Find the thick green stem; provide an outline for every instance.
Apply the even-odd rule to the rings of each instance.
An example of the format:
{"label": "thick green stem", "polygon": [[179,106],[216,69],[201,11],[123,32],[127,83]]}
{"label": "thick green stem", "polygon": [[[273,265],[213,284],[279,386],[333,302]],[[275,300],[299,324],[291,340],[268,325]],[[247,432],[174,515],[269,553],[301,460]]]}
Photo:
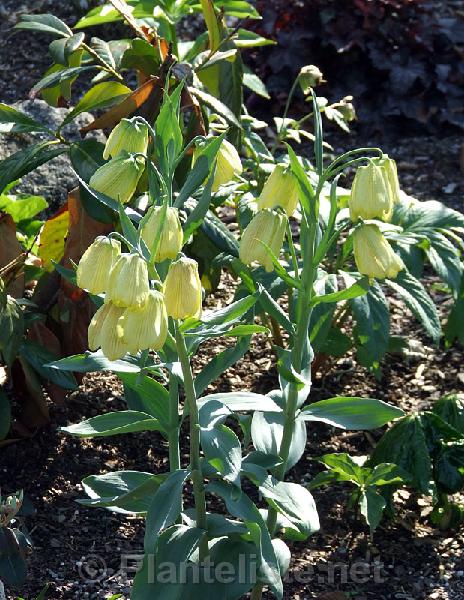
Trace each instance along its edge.
{"label": "thick green stem", "polygon": [[168,436],[169,448],[170,473],[180,469],[180,455],[179,434],[180,430],[179,409],[178,384],[178,378],[171,373],[169,381],[169,425],[170,427]]}
{"label": "thick green stem", "polygon": [[[193,485],[197,527],[206,531],[207,529],[206,500],[200,461],[200,430],[197,400],[192,372],[184,337],[176,324],[176,345],[184,380],[185,399],[189,410],[190,418],[190,460],[191,478]],[[204,560],[208,554],[208,541],[206,535],[202,539],[199,550],[200,554],[200,562]]]}

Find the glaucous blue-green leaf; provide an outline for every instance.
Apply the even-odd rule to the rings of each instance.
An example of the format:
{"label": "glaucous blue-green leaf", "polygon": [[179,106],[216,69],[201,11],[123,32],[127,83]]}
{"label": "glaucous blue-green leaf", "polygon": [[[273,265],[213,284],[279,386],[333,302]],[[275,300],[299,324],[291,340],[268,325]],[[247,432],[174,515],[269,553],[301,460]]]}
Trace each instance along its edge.
{"label": "glaucous blue-green leaf", "polygon": [[447,423],[460,432],[464,436],[464,396],[461,394],[448,394],[436,402],[431,410],[440,417]]}
{"label": "glaucous blue-green leaf", "polygon": [[150,376],[134,373],[121,373],[117,374],[124,384],[126,402],[130,410],[140,411],[148,414],[159,420],[163,427],[167,428],[169,423],[169,393],[166,388]]}
{"label": "glaucous blue-green leaf", "polygon": [[221,402],[233,412],[244,412],[257,410],[262,411],[274,411],[278,412],[282,409],[268,396],[251,392],[226,392],[222,393],[210,394],[199,399],[198,402],[198,407],[200,408],[207,402],[214,400]]}
{"label": "glaucous blue-green leaf", "polygon": [[113,512],[130,513],[145,513],[149,508],[152,498],[165,478],[163,475],[154,475],[147,472],[129,471],[112,472],[101,475],[92,475],[85,478],[82,482],[83,487],[89,498],[76,500],[81,504],[90,507],[104,507]]}
{"label": "glaucous blue-green leaf", "polygon": [[26,29],[38,31],[51,34],[60,37],[71,37],[73,34],[72,30],[62,21],[52,14],[33,14],[27,15],[21,15],[21,20],[15,26],[16,29]]}
{"label": "glaucous blue-green leaf", "polygon": [[401,409],[376,399],[353,397],[336,397],[330,399],[319,401],[309,405],[302,409],[298,418],[308,421],[321,421],[333,426],[344,429],[361,430],[366,430],[378,428],[395,419],[404,415],[404,413]]}
{"label": "glaucous blue-green leaf", "polygon": [[139,411],[128,410],[108,413],[85,420],[80,423],[61,428],[63,432],[80,437],[104,437],[121,434],[145,431],[157,431],[162,430],[161,424],[157,419],[150,415]]}
{"label": "glaucous blue-green leaf", "polygon": [[98,352],[88,352],[81,354],[75,355],[49,363],[45,366],[52,368],[83,373],[101,371],[113,371],[117,373],[139,373],[141,369],[136,360],[128,356],[127,359],[120,359],[115,361],[111,361],[104,356],[100,349]]}
{"label": "glaucous blue-green leaf", "polygon": [[56,357],[50,350],[42,345],[25,339],[21,346],[21,356],[45,379],[56,384],[65,389],[71,390],[75,390],[79,387],[74,376],[71,372],[64,371],[51,368],[46,365],[53,361]]}

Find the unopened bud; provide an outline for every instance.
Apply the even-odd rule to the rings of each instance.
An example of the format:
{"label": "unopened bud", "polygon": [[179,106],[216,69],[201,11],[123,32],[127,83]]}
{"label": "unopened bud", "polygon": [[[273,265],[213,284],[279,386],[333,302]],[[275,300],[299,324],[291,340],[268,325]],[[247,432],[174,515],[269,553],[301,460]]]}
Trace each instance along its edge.
{"label": "unopened bud", "polygon": [[382,169],[389,193],[392,204],[394,204],[400,201],[401,193],[396,163],[394,159],[387,156],[389,155],[384,155],[378,163],[381,168]]}
{"label": "unopened bud", "polygon": [[299,75],[299,82],[302,90],[305,95],[310,93],[311,89],[319,85],[323,82],[323,74],[317,66],[313,65],[308,65],[301,68]]}
{"label": "unopened bud", "polygon": [[[155,258],[155,262],[161,262],[167,259],[175,259],[182,248],[183,242],[183,232],[177,208],[168,207],[165,218],[161,226],[161,234]],[[157,206],[153,208],[141,230],[141,237],[151,252],[158,229],[160,226],[160,220],[162,211],[162,207]]]}
{"label": "unopened bud", "polygon": [[123,203],[129,202],[135,191],[139,180],[144,170],[145,164],[143,157],[132,155],[126,153],[122,153],[97,169],[90,179],[89,183],[90,187],[103,194]]}
{"label": "unopened bud", "polygon": [[119,307],[139,307],[143,305],[147,297],[149,291],[148,272],[146,263],[137,253],[125,254],[120,255],[110,273],[106,297],[106,301],[111,301],[115,305]]}
{"label": "unopened bud", "polygon": [[356,264],[359,272],[372,278],[382,279],[387,278],[395,279],[400,271],[404,269],[404,265],[401,259],[393,250],[389,243],[375,224],[363,224],[354,231],[353,236],[353,245]]}
{"label": "unopened bud", "polygon": [[167,317],[163,294],[157,291],[151,290],[148,295],[145,304],[139,308],[127,308],[124,313],[124,320],[123,324],[124,332],[124,339],[128,346],[129,350],[132,354],[136,354],[140,350],[151,349],[156,350],[160,350],[163,346],[166,340],[168,329]]}
{"label": "unopened bud", "polygon": [[272,251],[275,256],[278,257],[282,246],[286,228],[286,217],[273,210],[265,209],[256,214],[243,232],[240,244],[239,256],[241,261],[246,264],[257,262],[264,267],[267,273],[273,271],[274,267],[272,259],[263,243],[267,245]]}
{"label": "unopened bud", "polygon": [[95,240],[87,249],[84,253],[79,262],[76,274],[76,278],[77,284],[80,288],[88,290],[91,294],[97,295],[106,291],[108,284],[109,274],[121,252],[121,246],[118,240],[110,238],[99,236]]}
{"label": "unopened bud", "polygon": [[106,143],[103,154],[103,159],[113,158],[117,157],[121,152],[146,154],[148,143],[148,129],[146,125],[135,119],[127,119],[123,118],[114,128],[111,132]]}
{"label": "unopened bud", "polygon": [[279,206],[283,208],[288,216],[292,216],[297,207],[299,199],[299,189],[297,180],[291,170],[281,165],[277,165],[272,172],[265,183],[257,202],[259,209],[272,208]]}
{"label": "unopened bud", "polygon": [[367,220],[377,218],[383,220],[390,218],[393,206],[391,198],[384,173],[381,167],[371,161],[368,165],[359,167],[356,173],[352,187],[350,201],[349,199],[350,218],[354,222],[361,218]]}
{"label": "unopened bud", "polygon": [[175,319],[184,319],[190,317],[198,317],[201,315],[202,301],[202,288],[198,270],[198,265],[196,261],[185,257],[182,257],[170,265],[166,279],[164,283],[164,293],[166,309],[168,315]]}

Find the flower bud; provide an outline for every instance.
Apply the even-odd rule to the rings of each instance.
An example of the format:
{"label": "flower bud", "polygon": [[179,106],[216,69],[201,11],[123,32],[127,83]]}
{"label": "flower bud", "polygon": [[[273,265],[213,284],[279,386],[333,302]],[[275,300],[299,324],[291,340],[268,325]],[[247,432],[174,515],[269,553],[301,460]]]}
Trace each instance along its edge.
{"label": "flower bud", "polygon": [[299,192],[298,183],[296,178],[290,169],[286,169],[283,165],[277,165],[269,176],[264,185],[261,193],[257,201],[258,209],[270,208],[271,209],[280,206],[284,209],[288,216],[292,216],[298,204],[299,198]]}
{"label": "flower bud", "polygon": [[148,129],[146,125],[134,119],[127,119],[123,118],[110,133],[105,146],[103,154],[103,159],[113,158],[117,157],[121,152],[136,153],[141,153],[146,154],[148,143]]}
{"label": "flower bud", "polygon": [[395,160],[387,156],[389,155],[384,155],[378,163],[381,168],[383,172],[386,183],[390,195],[390,199],[393,205],[394,204],[400,201],[401,193],[397,170],[397,166]]}
{"label": "flower bud", "polygon": [[[155,258],[155,262],[161,262],[167,259],[175,259],[182,248],[183,242],[183,232],[179,217],[177,208],[168,207],[164,221],[162,224],[160,239]],[[147,220],[141,230],[141,237],[151,252],[160,222],[162,207],[158,206],[153,208]]]}
{"label": "flower bud", "polygon": [[337,110],[341,113],[346,122],[353,122],[356,118],[356,111],[354,106],[352,102],[353,98],[352,96],[345,96],[341,101],[339,106],[337,106]]}
{"label": "flower bud", "polygon": [[144,170],[145,162],[143,157],[122,153],[97,169],[89,181],[89,186],[99,192],[106,195],[115,200],[125,203],[129,202],[135,191],[139,180]]}
{"label": "flower bud", "polygon": [[243,232],[240,244],[239,255],[241,261],[246,264],[250,264],[255,261],[262,265],[267,272],[273,271],[274,267],[272,260],[263,244],[264,243],[270,248],[275,256],[278,257],[282,246],[286,228],[286,217],[273,210],[265,209],[256,214]]}
{"label": "flower bud", "polygon": [[129,349],[130,353],[135,354],[140,350],[151,349],[156,350],[160,350],[163,346],[166,340],[168,328],[166,309],[163,295],[157,291],[150,291],[147,297],[145,304],[139,308],[127,308],[124,313],[124,320],[123,324],[124,332],[124,339]]}
{"label": "flower bud", "polygon": [[147,297],[149,291],[148,272],[146,262],[137,254],[133,253],[129,254],[125,253],[120,255],[110,273],[109,278],[106,296],[106,300],[112,302],[119,307],[139,307],[143,305]]}
{"label": "flower bud", "polygon": [[355,260],[359,272],[372,278],[383,279],[387,277],[393,279],[397,277],[398,272],[404,269],[404,265],[400,257],[396,255],[389,243],[375,224],[364,224],[354,230],[353,237],[353,243]]}
{"label": "flower bud", "polygon": [[349,203],[350,215],[351,221],[356,222],[359,218],[367,220],[378,218],[386,221],[391,215],[393,204],[392,206],[391,196],[381,167],[371,161],[368,165],[359,167],[356,173],[352,187]]}
{"label": "flower bud", "polygon": [[[217,192],[220,187],[221,186],[228,183],[233,180],[236,175],[240,175],[243,170],[239,154],[233,145],[226,140],[223,140],[216,157],[216,167],[212,187],[212,192]],[[193,165],[195,162],[202,149],[196,149],[193,156]]]}
{"label": "flower bud", "polygon": [[323,82],[323,74],[317,66],[313,65],[308,65],[301,68],[299,75],[299,82],[302,90],[305,95],[310,94],[311,88],[315,87]]}
{"label": "flower bud", "polygon": [[164,293],[166,309],[168,315],[175,319],[184,319],[190,317],[200,317],[202,305],[202,288],[198,270],[198,265],[196,261],[185,257],[182,257],[170,265],[166,279],[164,283]]}
{"label": "flower bud", "polygon": [[106,313],[102,312],[103,320],[100,333],[97,339],[100,343],[103,354],[110,360],[116,360],[122,358],[129,350],[128,346],[124,339],[124,308],[118,307],[111,303],[107,303],[109,307]]}
{"label": "flower bud", "polygon": [[88,290],[92,294],[96,295],[106,291],[108,284],[109,274],[121,252],[121,246],[118,240],[110,238],[99,236],[95,240],[86,250],[80,260],[77,269],[76,276],[77,284],[80,288]]}

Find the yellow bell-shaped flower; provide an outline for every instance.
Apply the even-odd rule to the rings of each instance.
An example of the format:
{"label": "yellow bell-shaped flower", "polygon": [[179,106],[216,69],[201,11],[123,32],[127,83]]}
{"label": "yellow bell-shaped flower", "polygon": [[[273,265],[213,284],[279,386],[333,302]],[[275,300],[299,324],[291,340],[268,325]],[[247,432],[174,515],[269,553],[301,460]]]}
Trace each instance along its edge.
{"label": "yellow bell-shaped flower", "polygon": [[397,169],[396,161],[386,155],[384,155],[378,164],[382,169],[389,193],[392,204],[394,204],[400,201],[401,193],[400,186]]}
{"label": "yellow bell-shaped flower", "polygon": [[186,257],[182,257],[170,265],[164,284],[164,295],[167,314],[175,319],[184,319],[190,317],[200,317],[202,306],[202,288],[198,270],[198,265],[196,261]]}
{"label": "yellow bell-shaped flower", "polygon": [[110,273],[106,296],[106,300],[111,302],[118,307],[140,307],[145,303],[149,290],[148,270],[146,262],[137,253],[122,253],[116,262]]}
{"label": "yellow bell-shaped flower", "polygon": [[134,118],[130,119],[123,118],[114,128],[111,132],[108,138],[104,149],[103,156],[105,160],[116,157],[122,152],[146,154],[148,143],[148,130],[147,126]]}
{"label": "yellow bell-shaped flower", "polygon": [[128,346],[124,339],[124,308],[118,307],[109,302],[109,308],[104,315],[100,333],[96,340],[100,342],[101,349],[104,355],[110,360],[116,360],[122,358],[129,350]]}
{"label": "yellow bell-shaped flower", "polygon": [[[161,262],[167,259],[175,259],[182,248],[183,242],[183,232],[177,208],[169,207],[168,206],[165,219],[162,225],[161,234],[155,258],[155,262]],[[162,207],[157,206],[153,208],[147,220],[141,230],[141,237],[151,252],[160,222]]]}
{"label": "yellow bell-shaped flower", "polygon": [[88,346],[91,351],[97,350],[101,345],[101,334],[103,323],[106,317],[114,305],[110,302],[105,302],[95,313],[89,325],[88,330]]}
{"label": "yellow bell-shaped flower", "polygon": [[139,180],[145,168],[145,162],[143,157],[133,155],[123,152],[97,169],[90,179],[89,186],[97,191],[123,203],[129,202],[135,191]]}
{"label": "yellow bell-shaped flower", "polygon": [[349,202],[350,218],[354,223],[359,219],[369,220],[372,219],[388,220],[391,215],[393,206],[390,192],[382,168],[378,165],[371,162],[369,164],[358,168],[353,183]]}
{"label": "yellow bell-shaped flower", "polygon": [[80,288],[88,290],[92,294],[97,295],[106,291],[108,284],[109,274],[121,252],[121,246],[118,240],[102,236],[98,236],[95,240],[86,250],[80,260],[77,268],[76,277],[77,284]]}
{"label": "yellow bell-shaped flower", "polygon": [[286,217],[273,210],[265,209],[256,214],[243,232],[240,244],[239,255],[241,261],[246,264],[257,262],[264,267],[267,273],[273,271],[274,267],[272,260],[263,244],[264,243],[270,248],[275,256],[279,256],[282,246],[286,228]]}
{"label": "yellow bell-shaped flower", "polygon": [[163,294],[157,291],[151,290],[148,295],[144,305],[139,308],[127,308],[124,313],[124,339],[128,346],[131,353],[135,354],[140,350],[144,350],[149,348],[155,350],[160,350],[163,346],[166,340],[168,329],[167,317]]}
{"label": "yellow bell-shaped flower", "polygon": [[356,228],[353,234],[353,241],[354,255],[358,271],[362,274],[372,278],[382,279],[386,278],[395,279],[399,272],[405,268],[402,260],[393,250],[391,246],[381,232],[377,225],[373,224],[362,224],[360,227]]}
{"label": "yellow bell-shaped flower", "polygon": [[297,180],[291,170],[281,165],[277,165],[272,172],[266,181],[257,202],[258,209],[273,208],[280,206],[284,209],[288,216],[292,216],[297,207],[299,199],[299,189]]}
{"label": "yellow bell-shaped flower", "polygon": [[[217,192],[220,187],[221,186],[228,183],[233,180],[235,176],[239,175],[243,172],[243,167],[238,153],[235,147],[229,142],[227,140],[223,140],[216,157],[216,167],[212,187],[212,192]],[[192,167],[201,151],[199,148],[194,151]]]}

